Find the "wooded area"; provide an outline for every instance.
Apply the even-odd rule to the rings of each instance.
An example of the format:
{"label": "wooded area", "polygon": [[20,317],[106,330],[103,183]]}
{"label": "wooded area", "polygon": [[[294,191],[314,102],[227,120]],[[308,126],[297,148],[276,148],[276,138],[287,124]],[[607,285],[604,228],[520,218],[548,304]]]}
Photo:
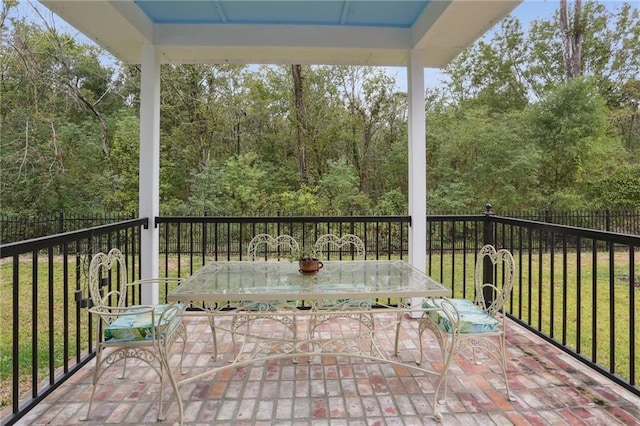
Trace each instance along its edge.
{"label": "wooded area", "polygon": [[[526,31],[516,17],[506,17],[491,34],[468,49],[445,69],[446,83],[440,88],[427,90],[428,212],[476,212],[488,202],[502,210],[531,209],[622,209],[640,206],[640,10],[628,4],[611,11],[598,2],[574,2],[572,8],[563,3],[553,19],[534,21]],[[404,214],[407,210],[407,96],[383,68],[335,66],[162,65],[161,76],[161,215],[248,215],[279,212],[293,215]],[[0,17],[2,36],[1,76],[0,211],[7,214],[48,214],[62,210],[86,215],[138,211],[139,110],[139,67],[104,60],[105,52],[95,46],[81,43],[42,16],[37,24],[15,14],[15,1],[4,1]]]}

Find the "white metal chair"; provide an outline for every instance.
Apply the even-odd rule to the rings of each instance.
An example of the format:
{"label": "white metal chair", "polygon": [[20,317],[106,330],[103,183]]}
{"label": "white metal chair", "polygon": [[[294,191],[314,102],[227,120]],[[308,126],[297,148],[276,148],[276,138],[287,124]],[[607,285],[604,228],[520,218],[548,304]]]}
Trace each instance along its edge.
{"label": "white metal chair", "polygon": [[[480,249],[475,268],[475,301],[464,299],[447,299],[456,310],[445,316],[443,310],[428,310],[436,307],[443,308],[442,300],[426,299],[423,305],[425,311],[419,321],[420,364],[423,358],[422,335],[427,327],[436,334],[444,359],[452,358],[465,349],[471,349],[475,364],[479,364],[475,350],[482,350],[497,359],[502,370],[506,386],[507,397],[513,401],[507,378],[507,364],[505,339],[506,319],[503,309],[513,287],[515,276],[515,262],[510,252],[505,249],[496,250],[492,245],[485,245]],[[488,283],[484,281],[485,259],[489,259],[492,270],[492,282]],[[444,398],[446,399],[447,389],[445,378]],[[499,312],[501,317],[495,318]]]}
{"label": "white metal chair", "polygon": [[[241,315],[233,315],[231,324],[232,340],[235,349],[235,335],[240,327],[247,325],[247,334],[249,334],[250,322],[261,319],[268,319],[273,320],[282,324],[292,332],[294,340],[297,336],[297,324],[294,316],[288,315],[274,315],[273,311],[278,310],[297,309],[296,301],[286,301],[270,302],[245,300],[241,302],[237,308],[238,311],[246,311]],[[247,251],[247,255],[251,261],[258,261],[261,259],[267,261],[287,259],[288,262],[293,254],[300,251],[299,245],[295,239],[289,235],[282,235],[275,237],[268,234],[258,234],[250,241]]]}
{"label": "white metal chair", "polygon": [[[372,302],[368,299],[328,299],[315,302],[312,309],[317,312],[309,317],[309,336],[312,337],[319,325],[335,317],[335,315],[327,311],[346,311],[340,317],[353,319],[359,322],[360,332],[363,325],[372,333],[374,329],[374,319],[372,313],[363,313],[363,311],[369,311],[372,307]],[[355,235],[351,234],[346,234],[340,237],[334,234],[326,234],[319,237],[314,244],[315,250],[319,257],[323,259],[329,260],[333,258],[338,259],[342,259],[345,255],[349,259],[363,260],[366,256],[366,249],[362,239]]]}
{"label": "white metal chair", "polygon": [[[177,303],[154,305],[127,305],[136,294],[140,294],[141,287],[147,284],[180,280],[168,279],[138,280],[128,283],[125,258],[118,249],[111,249],[108,254],[100,253],[94,255],[89,267],[89,288],[92,305],[89,309],[90,314],[98,318],[97,325],[99,330],[92,390],[86,419],[90,414],[97,385],[101,376],[116,362],[123,361],[123,369],[121,379],[125,376],[127,359],[137,359],[147,364],[156,372],[160,379],[158,421],[163,420],[166,415],[163,411],[163,393],[165,374],[177,396],[178,388],[168,361],[169,352],[176,339],[182,339],[182,349],[179,368],[182,373],[182,362],[186,340],[186,328],[182,319],[184,305]],[[183,416],[182,400],[178,398],[180,422]],[[105,295],[103,287],[108,287]]]}

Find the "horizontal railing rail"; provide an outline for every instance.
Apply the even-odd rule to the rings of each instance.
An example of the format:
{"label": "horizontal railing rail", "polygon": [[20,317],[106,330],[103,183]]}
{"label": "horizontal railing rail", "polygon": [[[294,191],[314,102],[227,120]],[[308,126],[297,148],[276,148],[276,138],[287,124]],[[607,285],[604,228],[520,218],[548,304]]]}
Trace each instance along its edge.
{"label": "horizontal railing rail", "polygon": [[[120,221],[135,218],[135,214],[126,214],[121,212],[90,215],[83,215],[60,211],[48,215],[28,216],[13,214],[0,214],[0,244],[18,241],[72,231]],[[501,216],[591,229],[636,235],[640,234],[640,209],[612,209],[565,211],[545,209],[547,210],[527,210],[499,211]],[[439,212],[432,212],[431,217],[446,217]],[[448,212],[449,217],[454,216],[463,216],[458,212]],[[283,217],[283,213],[279,212],[273,217]]]}
{"label": "horizontal railing rail", "polygon": [[0,244],[3,244],[59,234],[122,221],[136,218],[135,214],[112,213],[110,214],[106,213],[98,215],[88,215],[70,214],[60,210],[60,212],[48,215],[34,216],[13,215],[5,214],[0,215]]}

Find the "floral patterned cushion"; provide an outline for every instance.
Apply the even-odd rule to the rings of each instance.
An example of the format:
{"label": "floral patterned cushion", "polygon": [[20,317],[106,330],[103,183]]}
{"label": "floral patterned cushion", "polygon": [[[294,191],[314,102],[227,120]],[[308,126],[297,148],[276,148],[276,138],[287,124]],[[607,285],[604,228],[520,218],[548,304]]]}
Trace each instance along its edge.
{"label": "floral patterned cushion", "polygon": [[[460,333],[477,333],[494,332],[498,331],[498,327],[499,321],[483,311],[475,304],[471,301],[466,299],[448,299],[453,305],[458,312],[460,320]],[[441,328],[447,333],[451,333],[453,329],[451,322],[445,313],[440,310],[432,310],[425,313]],[[423,303],[423,308],[426,309],[442,306],[442,299],[426,299]]]}
{"label": "floral patterned cushion", "polygon": [[155,305],[153,317],[155,324],[152,324],[152,315],[150,310],[145,307],[133,307],[126,311],[128,315],[122,315],[105,328],[104,334],[106,342],[125,342],[151,340],[153,335],[152,328],[155,326],[165,326],[171,322],[171,327],[174,328],[178,325],[180,321],[172,321],[178,313],[182,311],[185,305],[180,304],[175,304],[179,308],[167,316],[162,318],[162,324],[159,323],[162,313],[173,304]]}

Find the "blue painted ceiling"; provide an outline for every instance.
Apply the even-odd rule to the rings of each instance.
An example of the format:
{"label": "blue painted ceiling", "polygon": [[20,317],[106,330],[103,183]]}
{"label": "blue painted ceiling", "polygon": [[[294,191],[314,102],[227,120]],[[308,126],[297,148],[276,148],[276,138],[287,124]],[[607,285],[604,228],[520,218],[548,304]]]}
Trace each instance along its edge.
{"label": "blue painted ceiling", "polygon": [[143,46],[153,46],[162,63],[313,64],[344,65],[408,66],[412,55],[419,57],[424,67],[443,67],[518,5],[523,0],[40,0],[43,4],[125,63],[142,63]]}
{"label": "blue painted ceiling", "polygon": [[286,0],[279,1],[266,0],[135,0],[135,2],[151,21],[157,24],[247,24],[336,25],[359,27],[378,27],[409,28],[413,25],[430,1],[426,0]]}

